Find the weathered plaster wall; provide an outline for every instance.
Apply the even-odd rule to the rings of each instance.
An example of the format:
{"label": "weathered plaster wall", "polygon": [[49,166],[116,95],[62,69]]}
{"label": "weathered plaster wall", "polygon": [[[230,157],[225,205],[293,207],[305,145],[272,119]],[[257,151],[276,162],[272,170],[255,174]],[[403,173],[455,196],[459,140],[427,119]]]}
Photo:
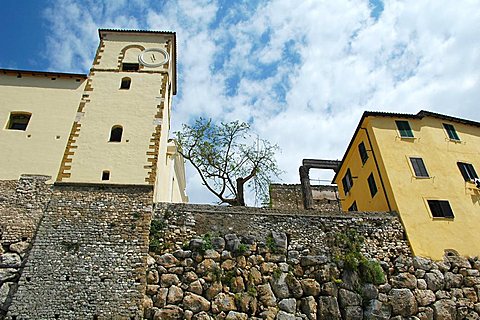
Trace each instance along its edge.
{"label": "weathered plaster wall", "polygon": [[[85,76],[77,75],[67,75],[61,76],[53,73],[5,72],[0,75],[0,149],[2,153],[0,160],[0,179],[19,179],[20,175],[25,173],[32,174],[42,174],[56,177],[78,104],[86,81]],[[31,113],[31,118],[25,131],[19,130],[8,130],[7,126],[11,112],[24,112]]]}

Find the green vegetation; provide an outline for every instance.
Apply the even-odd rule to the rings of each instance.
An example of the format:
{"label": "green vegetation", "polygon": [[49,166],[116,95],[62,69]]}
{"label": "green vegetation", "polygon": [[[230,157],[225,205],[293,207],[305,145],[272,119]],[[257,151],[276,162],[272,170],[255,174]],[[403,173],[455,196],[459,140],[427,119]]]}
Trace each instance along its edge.
{"label": "green vegetation", "polygon": [[203,242],[201,250],[203,253],[208,250],[213,249],[212,240],[212,235],[209,233],[205,233],[202,238]]}
{"label": "green vegetation", "polygon": [[238,248],[237,248],[236,252],[238,255],[242,255],[246,252],[248,251],[249,247],[245,244],[241,244],[243,243],[239,244]]}
{"label": "green vegetation", "polygon": [[273,278],[275,279],[279,279],[282,273],[282,270],[279,268],[275,268],[273,271]]}
{"label": "green vegetation", "polygon": [[248,188],[254,191],[256,203],[268,195],[268,187],[272,178],[277,177],[281,173],[276,162],[275,155],[279,148],[254,134],[250,131],[251,127],[248,123],[237,121],[216,123],[210,119],[199,118],[193,123],[189,125],[184,124],[182,130],[175,134],[180,147],[178,151],[185,159],[191,163],[200,176],[205,187],[219,199],[221,203],[225,203],[234,206],[245,206],[244,190]]}
{"label": "green vegetation", "polygon": [[141,214],[138,212],[134,212],[133,214],[133,218],[137,220],[141,218]]}
{"label": "green vegetation", "polygon": [[367,259],[361,252],[361,248],[365,239],[354,230],[349,230],[345,233],[336,233],[334,239],[334,245],[332,249],[334,258],[337,263],[342,263],[345,270],[357,272],[362,282],[367,283],[380,284],[385,282],[385,276],[381,267],[377,261]]}
{"label": "green vegetation", "polygon": [[167,225],[163,220],[158,219],[154,219],[151,223],[150,229],[149,242],[149,251],[159,253],[162,248],[162,244],[164,233],[164,231]]}
{"label": "green vegetation", "polygon": [[234,269],[226,272],[225,272],[221,278],[222,283],[230,287],[232,284],[233,280],[236,276],[236,270]]}
{"label": "green vegetation", "polygon": [[253,285],[248,285],[247,292],[251,297],[255,297],[257,296],[257,292],[256,287],[252,284]]}
{"label": "green vegetation", "polygon": [[266,240],[266,247],[273,253],[277,252],[276,251],[276,245],[272,234],[271,233],[267,235]]}

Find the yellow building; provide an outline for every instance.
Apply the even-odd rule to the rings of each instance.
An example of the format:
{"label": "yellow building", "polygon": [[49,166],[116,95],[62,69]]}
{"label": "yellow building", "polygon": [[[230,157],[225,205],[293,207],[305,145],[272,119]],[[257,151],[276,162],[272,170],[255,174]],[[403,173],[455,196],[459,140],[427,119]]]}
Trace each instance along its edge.
{"label": "yellow building", "polygon": [[53,177],[51,182],[62,183],[100,183],[130,185],[151,185],[155,187],[155,201],[176,202],[186,202],[184,160],[178,152],[174,141],[169,139],[172,96],[176,94],[176,34],[169,32],[100,29],[100,43],[89,75],[0,69],[0,119],[2,126],[0,133],[0,179],[18,179],[21,174],[45,174]]}
{"label": "yellow building", "polygon": [[403,114],[379,112],[365,112],[362,117],[346,151],[338,171],[333,180],[338,185],[343,211],[398,211],[415,255],[441,259],[446,250],[455,250],[461,254],[475,256],[480,255],[480,185],[475,169],[480,167],[480,123],[426,111],[421,111],[416,114]]}

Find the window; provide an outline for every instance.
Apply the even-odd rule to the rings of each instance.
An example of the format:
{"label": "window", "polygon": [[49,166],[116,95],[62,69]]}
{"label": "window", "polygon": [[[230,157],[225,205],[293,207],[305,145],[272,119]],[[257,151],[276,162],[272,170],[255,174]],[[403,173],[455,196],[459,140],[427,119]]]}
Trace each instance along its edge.
{"label": "window", "polygon": [[404,121],[396,120],[396,125],[401,137],[404,138],[412,138],[414,137],[413,133],[411,129],[408,121]]}
{"label": "window", "polygon": [[350,207],[349,206],[348,211],[358,211],[357,205],[355,200]]}
{"label": "window", "polygon": [[377,188],[373,174],[374,173],[371,173],[368,178],[368,183],[372,199],[378,191]]}
{"label": "window", "polygon": [[349,192],[353,185],[353,180],[351,174],[350,169],[348,169],[342,181],[343,186],[345,195]]}
{"label": "window", "polygon": [[449,138],[453,140],[460,140],[460,139],[456,131],[454,126],[450,124],[443,123],[443,125],[447,133]]}
{"label": "window", "polygon": [[363,142],[361,142],[358,146],[358,148],[361,160],[362,160],[362,164],[365,164],[366,160],[367,162],[368,156],[367,151],[365,146]]}
{"label": "window", "polygon": [[478,177],[472,164],[460,162],[457,162],[459,169],[460,170],[465,181],[473,181],[473,180],[478,178]]}
{"label": "window", "polygon": [[120,126],[116,125],[118,126],[113,126],[111,130],[110,137],[109,141],[112,142],[121,142],[121,141],[123,130],[122,126]]}
{"label": "window", "polygon": [[31,117],[31,113],[11,112],[10,117],[7,125],[7,129],[14,130],[20,130],[25,131],[27,128],[29,121]]}
{"label": "window", "polygon": [[139,69],[139,64],[137,63],[122,63],[122,71],[138,71]]}
{"label": "window", "polygon": [[110,179],[110,172],[107,170],[106,170],[102,172],[102,181],[106,181]]}
{"label": "window", "polygon": [[121,82],[120,89],[128,90],[130,87],[131,83],[131,79],[127,77],[123,77],[125,78],[122,78]]}
{"label": "window", "polygon": [[418,177],[429,177],[429,175],[427,171],[424,163],[422,158],[414,157],[410,157],[410,161],[414,170],[415,176]]}
{"label": "window", "polygon": [[429,207],[433,217],[453,218],[454,217],[453,212],[448,201],[444,200],[427,200]]}

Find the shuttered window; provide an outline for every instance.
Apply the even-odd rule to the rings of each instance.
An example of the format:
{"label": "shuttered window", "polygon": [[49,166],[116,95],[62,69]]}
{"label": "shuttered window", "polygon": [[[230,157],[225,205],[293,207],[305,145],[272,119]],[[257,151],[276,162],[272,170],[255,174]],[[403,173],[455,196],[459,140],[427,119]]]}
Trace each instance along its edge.
{"label": "shuttered window", "polygon": [[429,207],[433,217],[454,218],[453,212],[448,201],[444,200],[427,200]]}
{"label": "shuttered window", "polygon": [[410,160],[415,173],[415,176],[418,177],[429,177],[429,175],[426,168],[422,158],[414,157],[410,157]]}
{"label": "shuttered window", "polygon": [[472,181],[478,177],[472,164],[460,162],[457,162],[457,164],[462,175],[465,181]]}
{"label": "shuttered window", "polygon": [[368,160],[368,156],[366,148],[364,143],[362,141],[358,146],[358,148],[361,160],[362,160],[362,164],[366,164],[364,163]]}
{"label": "shuttered window", "polygon": [[374,173],[371,173],[368,178],[368,183],[370,191],[372,198],[374,197],[378,190],[377,188],[373,174]]}
{"label": "shuttered window", "polygon": [[342,183],[345,195],[349,192],[353,185],[353,180],[351,174],[350,169],[347,169],[347,171],[343,179],[342,178]]}
{"label": "shuttered window", "polygon": [[456,131],[454,126],[453,125],[444,123],[443,125],[450,139],[455,140],[460,140],[460,139]]}
{"label": "shuttered window", "polygon": [[396,124],[396,125],[401,137],[404,138],[410,138],[414,137],[414,136],[408,121],[395,120]]}

